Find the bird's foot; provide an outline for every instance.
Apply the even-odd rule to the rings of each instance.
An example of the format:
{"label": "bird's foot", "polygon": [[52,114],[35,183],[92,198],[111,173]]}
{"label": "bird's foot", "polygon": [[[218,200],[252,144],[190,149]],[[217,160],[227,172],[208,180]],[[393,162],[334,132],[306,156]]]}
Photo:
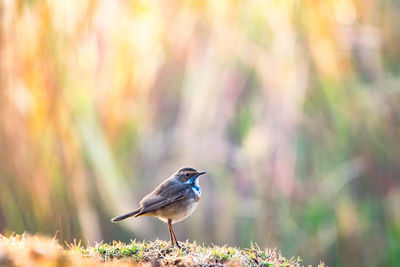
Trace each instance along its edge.
{"label": "bird's foot", "polygon": [[[176,245],[180,250],[182,248],[180,244],[179,246],[179,243],[176,243]],[[171,246],[171,248],[174,248],[175,247],[175,243],[172,243]]]}

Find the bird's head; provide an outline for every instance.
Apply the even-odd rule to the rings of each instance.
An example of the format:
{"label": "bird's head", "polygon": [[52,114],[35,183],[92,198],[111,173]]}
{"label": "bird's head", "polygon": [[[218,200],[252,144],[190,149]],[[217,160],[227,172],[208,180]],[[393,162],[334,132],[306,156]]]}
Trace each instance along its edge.
{"label": "bird's head", "polygon": [[175,173],[175,177],[182,182],[186,183],[191,181],[195,182],[199,176],[204,174],[207,172],[199,172],[195,169],[190,167],[184,167],[186,168],[182,168]]}

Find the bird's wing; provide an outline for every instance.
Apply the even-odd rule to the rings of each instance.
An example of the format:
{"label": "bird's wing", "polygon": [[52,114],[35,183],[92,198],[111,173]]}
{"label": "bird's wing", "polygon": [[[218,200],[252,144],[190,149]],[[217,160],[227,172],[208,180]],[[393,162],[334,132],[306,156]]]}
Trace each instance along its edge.
{"label": "bird's wing", "polygon": [[177,201],[185,198],[191,190],[189,186],[172,180],[167,180],[167,181],[158,186],[155,190],[146,196],[141,200],[140,204],[142,208],[140,212],[135,216],[139,216],[144,214],[166,206]]}

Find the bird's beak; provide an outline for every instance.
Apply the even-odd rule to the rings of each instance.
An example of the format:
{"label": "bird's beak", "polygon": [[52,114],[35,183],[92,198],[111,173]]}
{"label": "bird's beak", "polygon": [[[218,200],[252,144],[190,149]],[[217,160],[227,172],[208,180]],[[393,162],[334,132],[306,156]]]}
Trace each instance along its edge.
{"label": "bird's beak", "polygon": [[205,172],[198,172],[197,175],[198,176],[205,174],[207,173]]}

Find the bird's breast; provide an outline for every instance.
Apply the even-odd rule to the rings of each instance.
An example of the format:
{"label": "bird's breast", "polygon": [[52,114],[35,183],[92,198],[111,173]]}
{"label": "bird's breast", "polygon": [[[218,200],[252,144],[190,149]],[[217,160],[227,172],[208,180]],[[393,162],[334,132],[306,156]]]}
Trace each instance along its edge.
{"label": "bird's breast", "polygon": [[196,208],[198,204],[198,199],[196,202],[196,200],[192,198],[179,202],[180,203],[175,203],[164,208],[156,211],[155,215],[165,222],[169,219],[171,219],[173,224],[174,223],[181,221],[193,213],[193,212]]}
{"label": "bird's breast", "polygon": [[199,186],[193,186],[192,189],[195,195],[195,202],[198,202],[200,200],[201,194],[201,190]]}

